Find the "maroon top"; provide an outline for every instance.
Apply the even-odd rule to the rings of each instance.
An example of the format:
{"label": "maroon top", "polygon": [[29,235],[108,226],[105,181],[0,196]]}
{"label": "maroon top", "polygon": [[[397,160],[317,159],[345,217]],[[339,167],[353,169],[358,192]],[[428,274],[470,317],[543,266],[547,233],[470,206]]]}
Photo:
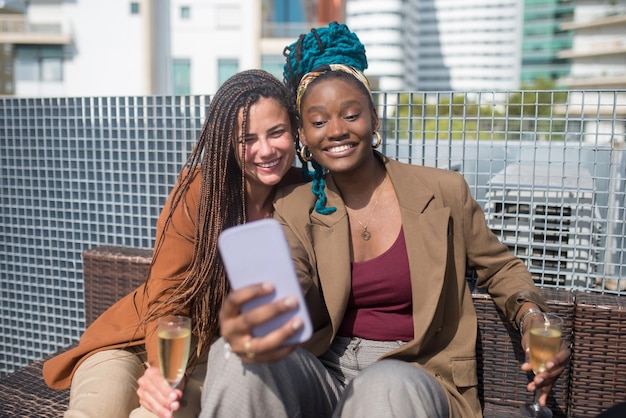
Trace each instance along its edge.
{"label": "maroon top", "polygon": [[352,289],[347,308],[341,325],[338,331],[338,336],[357,337],[379,341],[409,341],[413,339],[412,298],[409,265],[403,229],[401,229],[396,241],[386,252],[375,258],[365,261],[352,263]]}

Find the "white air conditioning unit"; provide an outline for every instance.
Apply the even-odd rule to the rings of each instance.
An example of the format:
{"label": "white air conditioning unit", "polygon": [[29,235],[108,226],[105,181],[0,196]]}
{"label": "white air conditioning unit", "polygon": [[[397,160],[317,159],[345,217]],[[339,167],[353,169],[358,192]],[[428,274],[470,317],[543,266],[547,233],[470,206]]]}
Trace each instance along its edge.
{"label": "white air conditioning unit", "polygon": [[592,176],[579,166],[568,167],[562,163],[554,164],[542,163],[508,165],[489,181],[485,211],[488,226],[514,254],[526,262],[536,284],[563,287],[587,287],[590,276],[598,258],[598,241],[600,225],[596,222]]}

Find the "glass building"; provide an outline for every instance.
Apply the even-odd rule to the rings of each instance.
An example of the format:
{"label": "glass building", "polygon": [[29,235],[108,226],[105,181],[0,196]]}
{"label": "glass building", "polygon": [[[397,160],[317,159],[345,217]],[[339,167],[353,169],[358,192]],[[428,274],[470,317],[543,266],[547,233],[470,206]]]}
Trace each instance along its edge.
{"label": "glass building", "polygon": [[525,0],[521,60],[522,58],[520,79],[522,86],[530,86],[544,80],[549,83],[569,74],[570,70],[570,60],[558,57],[559,52],[572,47],[573,38],[572,31],[562,29],[562,23],[573,20],[574,6],[573,2],[562,0]]}

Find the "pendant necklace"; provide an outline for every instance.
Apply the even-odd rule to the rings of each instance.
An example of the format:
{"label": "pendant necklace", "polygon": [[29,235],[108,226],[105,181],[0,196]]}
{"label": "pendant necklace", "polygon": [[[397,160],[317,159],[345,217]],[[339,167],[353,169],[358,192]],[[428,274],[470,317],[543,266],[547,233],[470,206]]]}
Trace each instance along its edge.
{"label": "pendant necklace", "polygon": [[371,234],[368,230],[369,224],[373,218],[376,208],[379,202],[387,180],[386,174],[377,199],[374,205],[370,216],[366,224],[363,224],[355,215],[354,217],[361,226],[363,230],[361,234],[361,238],[365,241],[369,241],[371,238]]}

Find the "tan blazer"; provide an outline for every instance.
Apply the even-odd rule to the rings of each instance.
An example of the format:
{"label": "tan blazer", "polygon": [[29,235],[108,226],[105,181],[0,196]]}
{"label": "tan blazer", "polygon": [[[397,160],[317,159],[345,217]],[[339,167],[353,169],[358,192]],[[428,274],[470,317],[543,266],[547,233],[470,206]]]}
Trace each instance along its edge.
{"label": "tan blazer", "polygon": [[[487,227],[483,211],[470,194],[469,188],[460,174],[444,170],[404,164],[388,159],[377,153],[384,163],[399,201],[410,266],[413,304],[414,339],[402,347],[384,356],[412,362],[430,372],[447,390],[451,408],[451,417],[481,417],[482,413],[478,398],[476,353],[477,321],[469,287],[465,278],[466,269],[477,269],[478,286],[486,288],[510,321],[514,321],[515,315],[523,302],[529,300],[546,307],[524,264],[510,253]],[[299,278],[303,287],[316,332],[306,346],[318,356],[329,347],[341,323],[349,299],[351,278],[350,231],[346,209],[331,176],[326,177],[327,206],[335,206],[337,211],[326,216],[313,211],[315,199],[308,184],[280,191],[275,202],[275,217],[283,223],[291,248]]]}

